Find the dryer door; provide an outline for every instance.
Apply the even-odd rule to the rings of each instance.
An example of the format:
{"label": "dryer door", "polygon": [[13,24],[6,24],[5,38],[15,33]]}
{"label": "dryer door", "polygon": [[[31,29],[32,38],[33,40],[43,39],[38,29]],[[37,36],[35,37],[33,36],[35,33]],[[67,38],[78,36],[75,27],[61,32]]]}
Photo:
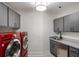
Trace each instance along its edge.
{"label": "dryer door", "polygon": [[28,39],[27,41],[27,36],[24,36],[23,41],[23,48],[26,49],[28,44],[27,43]]}
{"label": "dryer door", "polygon": [[8,57],[19,57],[20,55],[21,48],[21,44],[19,40],[17,39],[15,39],[11,41],[7,47],[6,51],[5,52],[5,56]]}

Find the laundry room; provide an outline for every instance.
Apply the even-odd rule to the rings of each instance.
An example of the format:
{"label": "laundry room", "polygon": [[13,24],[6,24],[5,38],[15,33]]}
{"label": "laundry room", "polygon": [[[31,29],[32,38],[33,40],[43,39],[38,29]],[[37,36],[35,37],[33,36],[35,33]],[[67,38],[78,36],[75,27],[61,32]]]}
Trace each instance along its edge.
{"label": "laundry room", "polygon": [[34,1],[36,2],[0,2],[0,57],[79,57],[79,26],[79,2],[48,2],[40,2]]}

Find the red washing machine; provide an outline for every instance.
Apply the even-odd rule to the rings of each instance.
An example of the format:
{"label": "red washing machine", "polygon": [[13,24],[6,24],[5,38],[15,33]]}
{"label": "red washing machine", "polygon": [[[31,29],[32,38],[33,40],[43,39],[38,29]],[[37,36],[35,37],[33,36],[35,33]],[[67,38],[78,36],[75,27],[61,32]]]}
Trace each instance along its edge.
{"label": "red washing machine", "polygon": [[27,32],[20,32],[21,42],[22,46],[21,47],[22,51],[21,49],[21,57],[25,57],[26,56],[27,58],[28,54],[28,44],[27,40],[28,42],[27,37]]}
{"label": "red washing machine", "polygon": [[13,33],[9,33],[5,34],[0,34],[0,57],[5,57],[3,56],[10,57],[14,57],[12,56],[16,57],[19,57],[21,52],[21,42],[17,35]]}

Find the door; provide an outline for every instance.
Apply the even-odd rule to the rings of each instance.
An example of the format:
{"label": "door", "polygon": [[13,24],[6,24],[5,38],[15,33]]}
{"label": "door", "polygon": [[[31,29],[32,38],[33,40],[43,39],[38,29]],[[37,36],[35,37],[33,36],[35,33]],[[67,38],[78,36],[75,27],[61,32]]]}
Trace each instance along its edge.
{"label": "door", "polygon": [[8,57],[19,57],[20,56],[21,48],[21,41],[20,43],[19,39],[15,39],[11,40],[7,47],[5,51],[5,56]]}
{"label": "door", "polygon": [[73,20],[72,22],[73,19],[71,15],[67,15],[69,16],[65,16],[64,19],[64,31],[67,32],[73,31]]}
{"label": "door", "polygon": [[54,32],[58,32],[59,30],[58,24],[58,20],[56,18],[54,21]]}
{"label": "door", "polygon": [[0,3],[0,26],[7,26],[7,8],[4,4]]}
{"label": "door", "polygon": [[57,51],[58,47],[57,49],[57,43],[55,41],[51,40],[50,41],[50,50],[51,54],[52,54],[57,57]]}
{"label": "door", "polygon": [[14,10],[9,9],[9,27],[15,28],[19,28],[20,26],[20,15],[13,11]]}
{"label": "door", "polygon": [[20,15],[17,13],[15,13],[15,26],[16,24],[15,28],[20,28]]}
{"label": "door", "polygon": [[79,49],[73,47],[69,47],[69,57],[79,57]]}
{"label": "door", "polygon": [[79,31],[79,11],[78,13],[74,13],[70,15],[64,17],[64,31],[67,32],[75,32]]}
{"label": "door", "polygon": [[57,52],[58,56],[59,57],[67,57],[68,55],[68,46],[61,43],[58,43],[58,54]]}
{"label": "door", "polygon": [[63,17],[59,18],[58,18],[54,20],[54,31],[57,32],[61,31],[62,33],[63,29]]}
{"label": "door", "polygon": [[79,32],[79,12],[72,14],[72,17],[74,21],[73,22],[74,32]]}
{"label": "door", "polygon": [[59,31],[62,32],[63,32],[63,17],[62,17],[58,19],[59,21],[58,20]]}

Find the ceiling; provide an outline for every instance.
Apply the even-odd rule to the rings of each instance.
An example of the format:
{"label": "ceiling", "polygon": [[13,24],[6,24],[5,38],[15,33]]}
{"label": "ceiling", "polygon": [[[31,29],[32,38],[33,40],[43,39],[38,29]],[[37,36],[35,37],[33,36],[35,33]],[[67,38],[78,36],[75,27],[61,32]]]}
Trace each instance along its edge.
{"label": "ceiling", "polygon": [[[48,12],[54,14],[58,14],[69,10],[78,9],[79,11],[79,2],[50,2],[52,3],[47,6],[48,8],[46,12]],[[32,4],[32,2],[5,2],[5,4],[9,5],[11,7],[17,10],[26,11],[31,11],[35,10],[35,5]],[[60,7],[62,8],[59,8]]]}

